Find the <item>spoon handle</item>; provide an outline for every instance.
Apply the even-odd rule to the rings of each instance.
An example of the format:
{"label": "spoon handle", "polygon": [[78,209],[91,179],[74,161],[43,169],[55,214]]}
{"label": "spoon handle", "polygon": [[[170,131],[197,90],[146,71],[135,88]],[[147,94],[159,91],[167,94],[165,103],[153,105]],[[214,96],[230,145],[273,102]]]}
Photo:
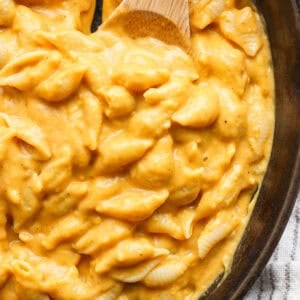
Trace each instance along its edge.
{"label": "spoon handle", "polygon": [[123,0],[121,5],[129,9],[134,10],[143,11],[147,11],[162,15],[170,20],[177,25],[184,35],[188,37],[190,36],[189,12],[188,0]]}

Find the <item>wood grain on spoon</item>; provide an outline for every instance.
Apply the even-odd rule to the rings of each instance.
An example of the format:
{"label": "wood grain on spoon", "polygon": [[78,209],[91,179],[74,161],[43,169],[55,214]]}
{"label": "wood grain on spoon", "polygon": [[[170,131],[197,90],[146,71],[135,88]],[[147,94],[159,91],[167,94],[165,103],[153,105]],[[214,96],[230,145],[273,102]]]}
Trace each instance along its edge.
{"label": "wood grain on spoon", "polygon": [[109,18],[100,26],[104,29],[114,30],[115,31],[133,38],[146,37],[153,37],[169,44],[178,46],[189,52],[189,42],[190,34],[189,15],[188,0],[124,0]]}

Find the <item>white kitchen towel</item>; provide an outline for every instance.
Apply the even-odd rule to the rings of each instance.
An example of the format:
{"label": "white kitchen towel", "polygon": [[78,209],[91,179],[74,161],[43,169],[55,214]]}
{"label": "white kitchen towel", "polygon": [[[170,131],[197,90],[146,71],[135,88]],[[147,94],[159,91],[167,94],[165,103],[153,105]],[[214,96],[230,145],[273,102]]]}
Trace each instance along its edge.
{"label": "white kitchen towel", "polygon": [[259,278],[244,299],[245,300],[300,300],[300,192],[299,194],[294,209],[288,224],[279,244],[269,262]]}

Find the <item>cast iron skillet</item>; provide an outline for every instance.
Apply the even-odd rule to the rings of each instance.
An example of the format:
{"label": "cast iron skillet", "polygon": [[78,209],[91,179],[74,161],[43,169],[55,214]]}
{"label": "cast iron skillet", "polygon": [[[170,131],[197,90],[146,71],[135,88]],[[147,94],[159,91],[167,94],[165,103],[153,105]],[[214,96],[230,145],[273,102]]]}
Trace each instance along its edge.
{"label": "cast iron skillet", "polygon": [[[276,94],[276,122],[274,142],[270,163],[253,213],[243,238],[235,256],[231,273],[219,286],[220,278],[201,299],[210,300],[229,300],[241,299],[249,289],[265,266],[281,236],[288,220],[299,191],[300,183],[300,0],[256,0],[257,7],[265,19],[270,40],[275,74]],[[101,22],[101,13],[102,1],[100,0],[97,5],[93,26],[94,31]]]}

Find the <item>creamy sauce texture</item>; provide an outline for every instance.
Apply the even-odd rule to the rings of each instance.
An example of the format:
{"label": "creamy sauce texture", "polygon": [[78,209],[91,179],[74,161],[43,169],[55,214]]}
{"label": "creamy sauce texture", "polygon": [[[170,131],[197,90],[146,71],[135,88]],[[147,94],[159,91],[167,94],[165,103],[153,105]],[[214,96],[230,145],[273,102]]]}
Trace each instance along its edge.
{"label": "creamy sauce texture", "polygon": [[[272,143],[274,119],[274,91],[270,49],[261,19],[250,2],[234,0],[196,0],[190,1],[193,58],[179,48],[151,38],[133,39],[100,29],[93,33],[89,30],[95,7],[95,0],[0,0],[0,300],[72,300],[197,299],[220,274],[229,272],[233,256],[253,208],[252,196],[259,187],[267,166]],[[104,20],[121,1],[104,0]]]}

